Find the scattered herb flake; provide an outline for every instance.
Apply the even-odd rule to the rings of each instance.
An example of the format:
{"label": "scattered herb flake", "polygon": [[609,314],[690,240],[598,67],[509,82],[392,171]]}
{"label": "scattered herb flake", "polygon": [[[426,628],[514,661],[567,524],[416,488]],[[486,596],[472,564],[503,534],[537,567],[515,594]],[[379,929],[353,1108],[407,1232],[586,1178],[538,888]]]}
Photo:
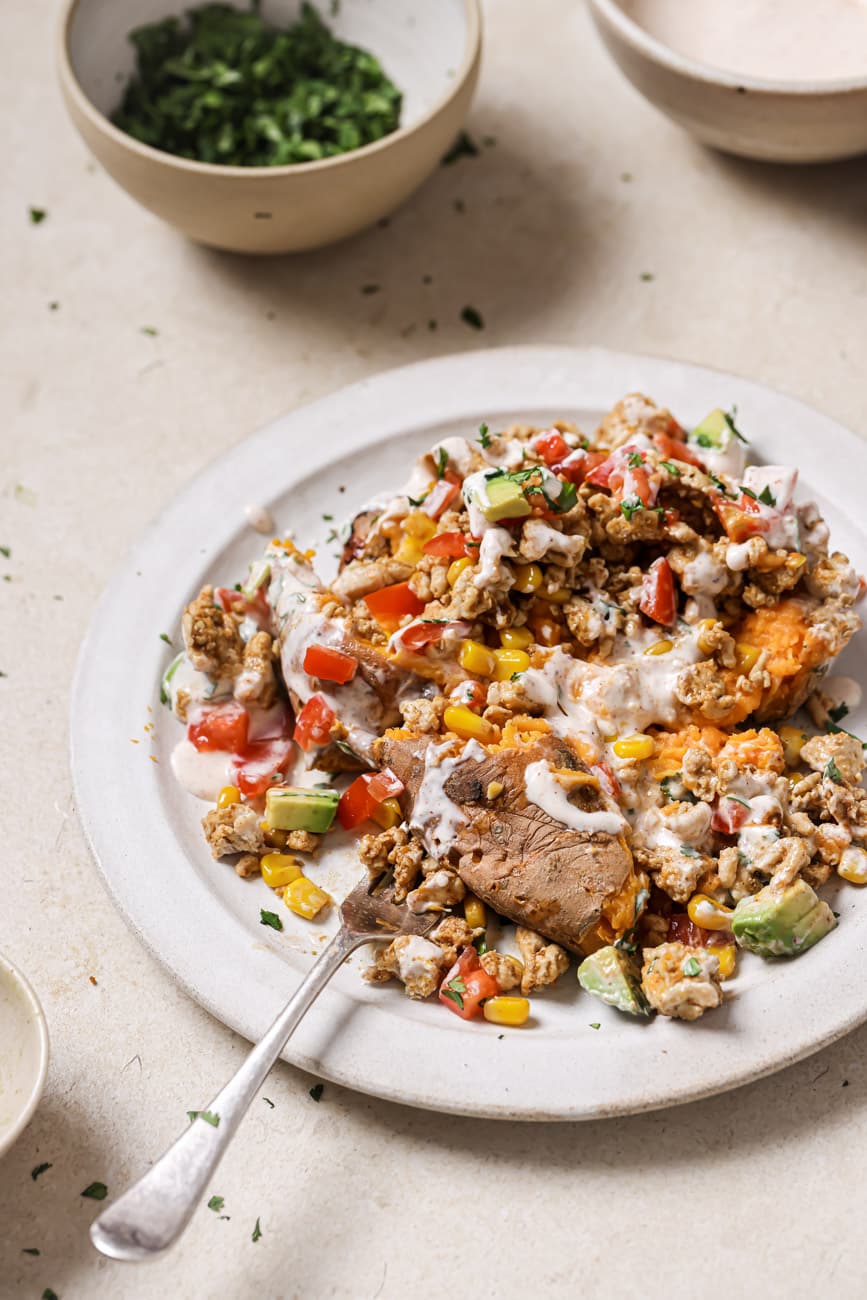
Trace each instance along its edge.
{"label": "scattered herb flake", "polygon": [[46,1287],[42,1294],[41,1300],[58,1300],[58,1296],[51,1287]]}
{"label": "scattered herb flake", "polygon": [[432,332],[438,328],[438,323],[436,319],[432,318],[428,320],[428,330]]}
{"label": "scattered herb flake", "polygon": [[108,1193],[107,1187],[105,1183],[99,1181],[95,1181],[88,1185],[80,1194],[82,1197],[101,1201],[105,1199]]}
{"label": "scattered herb flake", "polygon": [[769,486],[765,485],[758,497],[758,500],[762,503],[770,507],[776,506],[776,499],[771,492]]}
{"label": "scattered herb flake", "polygon": [[33,1181],[36,1181],[40,1176],[42,1174],[54,1166],[49,1162],[44,1162],[39,1164],[31,1170],[31,1177]]}
{"label": "scattered herb flake", "polygon": [[655,279],[654,274],[646,271],[640,273],[639,279],[643,282],[651,282]]}
{"label": "scattered herb flake", "polygon": [[321,1099],[324,1091],[324,1084],[320,1082],[312,1086],[309,1090],[309,1094],[314,1101],[318,1103]]}
{"label": "scattered herb flake", "polygon": [[448,464],[448,453],[443,447],[437,449],[435,460],[438,480],[444,477]]}
{"label": "scattered herb flake", "polygon": [[216,1195],[214,1195],[209,1200],[206,1207],[218,1214],[223,1208],[224,1204],[224,1197]]}
{"label": "scattered herb flake", "polygon": [[628,467],[633,468],[637,468],[643,466],[644,463],[643,458],[640,452],[634,452],[629,455],[627,462]]}
{"label": "scattered herb flake", "polygon": [[11,558],[11,548],[4,545],[0,545],[0,554],[7,558]]}
{"label": "scattered herb flake", "polygon": [[660,461],[660,467],[666,470],[670,474],[676,477],[680,476],[681,472],[677,465],[670,461]]}
{"label": "scattered herb flake", "polygon": [[22,1252],[31,1256],[39,1256],[41,1252],[38,1248],[22,1248],[21,1254]]}
{"label": "scattered herb flake", "polygon": [[845,702],[841,702],[829,710],[828,713],[829,718],[837,724],[849,713],[849,709]]}
{"label": "scattered herb flake", "polygon": [[451,1000],[462,1010],[464,1006],[463,997],[467,990],[464,982],[461,976],[457,976],[442,988],[443,995]]}
{"label": "scattered herb flake", "polygon": [[601,1029],[601,1022],[591,1022],[589,1026],[592,1029],[597,1030]]}
{"label": "scattered herb flake", "polygon": [[265,1103],[269,1105],[270,1108],[275,1108],[275,1105],[271,1099],[267,1097],[263,1096],[262,1099]]}
{"label": "scattered herb flake", "polygon": [[169,646],[173,646],[173,643],[170,637],[166,633],[162,632],[158,635],[162,641]]}
{"label": "scattered herb flake", "polygon": [[629,171],[621,173],[620,178],[621,182],[628,183],[633,180],[633,174]]}
{"label": "scattered herb flake", "polygon": [[452,165],[462,157],[476,157],[480,152],[476,144],[466,132],[462,130],[455,142],[441,160],[441,165],[446,166]]}
{"label": "scattered herb flake", "polygon": [[260,1219],[257,1217],[251,1239],[255,1244],[261,1238],[262,1234],[260,1226]]}
{"label": "scattered herb flake", "polygon": [[[479,436],[477,440],[483,449],[487,449],[491,444],[491,440],[488,423],[482,423],[479,427]],[[8,556],[8,550],[6,553]]]}
{"label": "scattered herb flake", "polygon": [[693,847],[688,845],[681,845],[680,851],[683,856],[693,858],[698,856],[697,850]]}
{"label": "scattered herb flake", "polygon": [[826,764],[822,775],[839,785],[844,783],[840,770],[832,756]]}
{"label": "scattered herb flake", "polygon": [[360,291],[362,295],[368,296],[376,294],[381,291],[381,285],[377,283],[367,283],[362,286]]}
{"label": "scattered herb flake", "polygon": [[277,913],[260,908],[260,925],[267,926],[277,931],[283,931],[283,923],[281,918]]}
{"label": "scattered herb flake", "polygon": [[644,508],[642,501],[637,494],[631,494],[622,500],[620,504],[621,512],[627,520],[631,520],[634,514]]}
{"label": "scattered herb flake", "polygon": [[453,206],[456,212],[463,214],[466,210],[466,206],[464,200],[460,198],[456,198],[453,202]]}
{"label": "scattered herb flake", "polygon": [[36,225],[41,224],[48,216],[47,210],[42,208],[31,206],[29,209],[29,217],[31,224]]}
{"label": "scattered herb flake", "polygon": [[55,300],[48,303],[50,311],[54,312],[60,309],[60,302]]}
{"label": "scattered herb flake", "polygon": [[329,522],[333,521],[334,515],[325,513],[321,516],[324,521]]}
{"label": "scattered herb flake", "polygon": [[479,311],[475,307],[467,305],[463,308],[460,314],[461,320],[470,327],[477,330],[482,330],[484,327],[484,321]]}
{"label": "scattered herb flake", "polygon": [[147,145],[178,156],[214,164],[238,166],[272,166],[311,162],[349,152],[391,134],[399,126],[402,96],[372,53],[337,39],[311,3],[302,5],[299,20],[289,27],[274,26],[262,17],[258,3],[243,9],[220,3],[203,3],[182,17],[173,16],[135,29],[129,37],[136,54],[136,70],[126,87],[121,105],[112,116],[113,124]]}
{"label": "scattered herb flake", "polygon": [[733,404],[731,412],[723,412],[725,421],[731,433],[743,443],[747,445],[748,441],[736,426],[737,410],[737,406]]}
{"label": "scattered herb flake", "polygon": [[205,1110],[206,1111],[194,1111],[187,1111],[188,1117],[191,1123],[197,1119],[201,1119],[215,1128],[219,1126],[220,1120],[219,1114]]}
{"label": "scattered herb flake", "polygon": [[698,976],[701,970],[700,963],[697,958],[690,956],[682,963],[681,969],[683,973],[690,978]]}
{"label": "scattered herb flake", "polygon": [[742,494],[750,498],[755,501],[759,500],[756,493],[751,489],[743,485],[742,484],[741,489]]}
{"label": "scattered herb flake", "polygon": [[149,337],[157,337],[159,332],[155,327],[149,326],[141,327],[140,332]]}

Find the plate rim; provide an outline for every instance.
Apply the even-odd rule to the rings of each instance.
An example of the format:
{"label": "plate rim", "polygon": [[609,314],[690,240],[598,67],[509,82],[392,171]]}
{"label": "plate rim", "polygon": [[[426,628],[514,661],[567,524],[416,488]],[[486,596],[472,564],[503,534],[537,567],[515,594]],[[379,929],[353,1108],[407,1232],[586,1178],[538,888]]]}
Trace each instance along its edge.
{"label": "plate rim", "polygon": [[[96,776],[93,751],[88,749],[88,704],[98,697],[94,656],[111,631],[111,620],[119,605],[122,609],[137,558],[159,545],[166,523],[294,425],[325,419],[347,407],[353,417],[370,408],[369,419],[384,418],[378,404],[409,383],[428,405],[443,405],[439,417],[427,408],[422,426],[459,418],[453,411],[454,392],[443,379],[459,377],[475,386],[479,377],[499,394],[533,382],[524,399],[506,402],[513,410],[552,405],[546,391],[536,387],[544,371],[549,381],[568,373],[570,382],[596,383],[596,370],[639,371],[660,400],[676,405],[664,382],[675,388],[721,382],[760,403],[768,402],[824,431],[867,468],[867,447],[850,429],[790,394],[722,370],[640,353],[627,353],[600,347],[549,346],[543,343],[442,355],[376,373],[298,406],[239,440],[234,446],[201,468],[168,500],[126,555],[96,603],[79,652],[70,695],[70,759],[76,808],[87,844],[109,896],[134,934],[179,985],[214,1017],[251,1041],[265,1029],[298,980],[297,973],[280,957],[281,975],[264,1006],[227,1010],[227,989],[202,980],[191,965],[195,959],[176,946],[167,950],[166,934],[144,907],[141,887],[109,865],[112,833],[92,779]],[[421,1108],[490,1118],[548,1121],[598,1119],[664,1108],[724,1092],[766,1076],[815,1053],[867,1020],[867,990],[860,999],[854,989],[838,1015],[826,1019],[823,1030],[803,1033],[797,1046],[755,1053],[720,1080],[702,1077],[627,1091],[619,1099],[602,1095],[597,1080],[593,1098],[567,1095],[561,1087],[556,1099],[530,1098],[527,1089],[538,1081],[525,1059],[528,1043],[532,1050],[533,1030],[507,1036],[498,1059],[481,1036],[475,1041],[487,1067],[514,1072],[517,1096],[506,1086],[496,1098],[479,1089],[461,1051],[476,1027],[437,1024],[464,1071],[429,1071],[422,1081],[405,1071],[393,1079],[393,1057],[370,1042],[382,1013],[376,1006],[330,987],[290,1041],[283,1058],[318,1076],[376,1097]],[[686,1027],[656,1018],[655,1073],[670,1065],[659,1060],[676,1044],[689,1055],[709,1040],[702,1025]],[[274,979],[272,944],[256,944],[246,972],[261,994],[268,994],[264,972]],[[430,1027],[403,1021],[404,1037],[431,1050]],[[576,396],[559,403],[565,408],[582,403],[592,408],[605,404]],[[239,925],[235,918],[221,928],[237,946]],[[291,490],[291,477],[276,487],[272,483],[268,494]],[[220,922],[218,900],[207,911],[216,926]],[[633,386],[620,382],[608,405]],[[536,1069],[548,1053],[541,1043],[534,1063]],[[390,416],[395,436],[406,421]],[[338,443],[321,462],[333,463]],[[219,548],[203,548],[213,562]],[[181,880],[192,888],[195,870]],[[340,1043],[328,1026],[340,1026]],[[236,535],[242,526],[240,518],[231,525]],[[370,443],[366,436],[358,442],[356,450]]]}

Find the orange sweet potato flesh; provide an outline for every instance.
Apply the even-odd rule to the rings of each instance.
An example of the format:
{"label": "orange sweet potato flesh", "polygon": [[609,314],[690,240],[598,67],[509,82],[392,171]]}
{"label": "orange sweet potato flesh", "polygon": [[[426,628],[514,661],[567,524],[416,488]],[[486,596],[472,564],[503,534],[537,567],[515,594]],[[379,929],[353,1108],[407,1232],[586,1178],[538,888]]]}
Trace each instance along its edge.
{"label": "orange sweet potato flesh", "polygon": [[[482,762],[467,760],[445,781],[444,794],[462,809],[466,819],[447,855],[469,889],[501,914],[574,951],[581,952],[581,939],[605,917],[616,920],[623,931],[634,923],[635,878],[631,853],[621,835],[581,831],[562,825],[526,798],[524,773],[529,764],[543,759],[557,769],[586,774],[591,778],[569,796],[578,808],[590,812],[604,807],[598,784],[567,741],[538,732],[517,748],[493,748]],[[407,787],[401,799],[408,816],[422,784],[425,752],[433,738],[395,731],[383,738],[378,747],[378,762],[393,769]],[[493,782],[504,788],[490,798],[487,792]]]}

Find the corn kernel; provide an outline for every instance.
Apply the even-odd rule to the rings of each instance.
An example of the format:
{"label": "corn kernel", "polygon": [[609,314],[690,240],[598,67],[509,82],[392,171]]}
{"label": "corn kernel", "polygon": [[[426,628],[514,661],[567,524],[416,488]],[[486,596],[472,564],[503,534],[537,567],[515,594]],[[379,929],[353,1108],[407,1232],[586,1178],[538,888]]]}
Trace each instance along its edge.
{"label": "corn kernel", "polygon": [[328,894],[303,875],[300,875],[285,888],[283,899],[287,907],[296,914],[310,920],[314,919],[332,900]]}
{"label": "corn kernel", "polygon": [[525,650],[500,649],[493,651],[495,666],[493,677],[495,681],[505,681],[510,679],[513,674],[526,671],[530,666],[530,659]]}
{"label": "corn kernel", "polygon": [[641,760],[649,758],[653,755],[655,747],[652,737],[641,734],[635,734],[614,742],[613,749],[616,756],[620,758]]}
{"label": "corn kernel", "polygon": [[496,798],[503,793],[505,786],[501,781],[491,781],[487,787],[486,792],[486,797],[491,800]]}
{"label": "corn kernel", "polygon": [[297,859],[290,855],[277,853],[271,853],[262,857],[260,861],[261,874],[264,881],[268,886],[275,889],[285,887],[302,875],[301,867]]}
{"label": "corn kernel", "polygon": [[465,897],[464,904],[465,919],[468,925],[472,928],[484,927],[486,924],[486,911],[484,903],[473,895],[469,894]]}
{"label": "corn kernel", "polygon": [[403,527],[406,534],[423,542],[433,537],[437,530],[438,525],[432,518],[422,511],[418,510],[409,513],[403,521]]}
{"label": "corn kernel", "polygon": [[492,651],[480,642],[468,639],[461,643],[458,657],[460,665],[468,672],[476,675],[488,677],[493,676],[497,662]]}
{"label": "corn kernel", "polygon": [[759,657],[760,651],[758,647],[745,643],[735,643],[735,656],[738,669],[744,674],[748,674],[756,663]]}
{"label": "corn kernel", "polygon": [[240,792],[238,788],[234,786],[225,786],[220,790],[217,801],[217,809],[224,809],[240,802]]}
{"label": "corn kernel", "polygon": [[851,845],[846,847],[842,853],[840,862],[837,868],[838,875],[851,883],[859,885],[867,884],[867,852],[863,849]]}
{"label": "corn kernel", "polygon": [[737,949],[735,944],[711,945],[708,950],[716,956],[719,962],[719,976],[721,980],[726,980],[734,974],[736,965]]}
{"label": "corn kernel", "polygon": [[673,649],[673,642],[667,639],[663,639],[654,643],[645,650],[644,654],[648,656],[656,656],[668,653]]}
{"label": "corn kernel", "polygon": [[567,588],[559,588],[551,592],[546,592],[546,599],[551,603],[557,605],[565,605],[572,596],[572,592]]}
{"label": "corn kernel", "polygon": [[400,805],[396,797],[392,796],[377,805],[371,813],[371,819],[384,830],[388,830],[399,824],[403,820],[403,816]]}
{"label": "corn kernel", "polygon": [[698,926],[704,929],[716,931],[729,929],[733,910],[705,895],[695,894],[688,900],[687,909],[690,920]]}
{"label": "corn kernel", "polygon": [[494,1024],[513,1027],[524,1025],[529,1018],[530,1010],[530,1004],[527,998],[516,996],[495,996],[484,1002],[483,1011],[486,1020]]}
{"label": "corn kernel", "polygon": [[786,766],[792,768],[797,766],[800,760],[800,752],[807,739],[807,735],[800,728],[790,725],[779,726],[778,733],[783,749]]}
{"label": "corn kernel", "polygon": [[530,594],[538,590],[542,583],[543,577],[541,568],[535,564],[514,566],[514,590],[522,594]]}
{"label": "corn kernel", "polygon": [[473,560],[469,557],[465,556],[454,560],[449,566],[447,573],[447,580],[450,586],[454,586],[462,573],[473,564]]}
{"label": "corn kernel", "polygon": [[453,705],[446,708],[444,714],[444,724],[447,730],[451,731],[463,739],[475,739],[483,743],[489,743],[495,740],[499,734],[496,727],[485,719],[479,716],[463,705]]}
{"label": "corn kernel", "polygon": [[715,642],[711,635],[712,630],[717,626],[717,620],[708,618],[700,620],[696,626],[696,643],[698,648],[702,654],[708,655],[712,654],[715,648]]}
{"label": "corn kernel", "polygon": [[511,650],[526,650],[533,642],[533,634],[527,627],[514,627],[500,630],[500,639],[503,648]]}
{"label": "corn kernel", "polygon": [[394,555],[395,560],[414,567],[418,564],[424,554],[421,541],[417,538],[410,535],[405,535]]}

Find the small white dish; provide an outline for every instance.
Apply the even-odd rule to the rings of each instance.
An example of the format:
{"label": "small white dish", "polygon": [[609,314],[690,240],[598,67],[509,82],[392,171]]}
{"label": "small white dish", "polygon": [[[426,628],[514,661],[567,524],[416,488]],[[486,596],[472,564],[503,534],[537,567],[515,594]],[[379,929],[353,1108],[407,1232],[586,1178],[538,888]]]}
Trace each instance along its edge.
{"label": "small white dish", "polygon": [[33,988],[16,967],[0,954],[0,1157],[10,1148],[26,1127],[35,1112],[43,1091],[49,1061],[49,1040],[45,1016]]}
{"label": "small white dish", "polygon": [[730,72],[685,56],[662,43],[629,16],[616,0],[590,0],[591,14],[605,46],[625,76],[648,101],[704,144],[755,160],[799,163],[831,161],[867,153],[867,76],[836,80],[782,80]]}

